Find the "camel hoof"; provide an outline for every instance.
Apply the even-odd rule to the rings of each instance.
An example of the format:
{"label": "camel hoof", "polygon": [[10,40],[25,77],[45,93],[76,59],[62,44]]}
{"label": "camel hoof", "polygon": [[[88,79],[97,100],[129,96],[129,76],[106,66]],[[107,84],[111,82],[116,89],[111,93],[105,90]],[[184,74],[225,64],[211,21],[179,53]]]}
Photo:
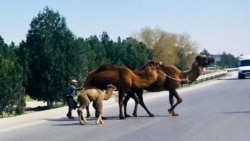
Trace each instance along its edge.
{"label": "camel hoof", "polygon": [[169,114],[171,114],[173,116],[178,116],[180,115],[173,110],[172,109],[168,109]]}
{"label": "camel hoof", "polygon": [[96,124],[104,124],[104,121],[96,121]]}
{"label": "camel hoof", "polygon": [[86,124],[82,121],[80,121],[80,124],[82,125]]}
{"label": "camel hoof", "polygon": [[126,119],[127,117],[131,117],[131,115],[125,114]]}
{"label": "camel hoof", "polygon": [[172,116],[179,116],[179,114],[177,113],[172,113]]}
{"label": "camel hoof", "polygon": [[154,114],[149,114],[149,117],[154,117]]}
{"label": "camel hoof", "polygon": [[172,110],[170,109],[168,109],[168,113],[172,115]]}
{"label": "camel hoof", "polygon": [[137,117],[137,113],[133,113],[133,116],[136,117]]}
{"label": "camel hoof", "polygon": [[120,115],[119,118],[119,119],[124,120],[125,118],[125,117]]}

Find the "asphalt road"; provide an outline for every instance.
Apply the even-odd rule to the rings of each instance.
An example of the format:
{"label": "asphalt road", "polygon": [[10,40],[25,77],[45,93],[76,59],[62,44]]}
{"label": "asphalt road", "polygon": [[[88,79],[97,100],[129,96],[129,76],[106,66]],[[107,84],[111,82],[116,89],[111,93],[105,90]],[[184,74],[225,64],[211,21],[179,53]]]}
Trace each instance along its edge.
{"label": "asphalt road", "polygon": [[[155,114],[155,117],[148,117],[145,111],[139,106],[138,117],[136,118],[132,117],[124,120],[119,120],[118,113],[118,104],[116,103],[105,106],[105,116],[109,118],[103,122],[106,122],[101,125],[95,125],[95,119],[93,118],[88,119],[89,123],[86,125],[80,125],[77,120],[69,120],[63,115],[60,117],[50,117],[48,114],[48,118],[17,127],[12,129],[0,132],[0,141],[43,141],[47,140],[56,141],[119,141],[134,141],[192,141],[249,141],[250,137],[250,79],[238,80],[236,76],[224,78],[218,80],[214,80],[191,86],[191,87],[178,89],[178,91],[183,98],[183,102],[175,110],[181,115],[178,117],[172,117],[166,112],[169,107],[168,96],[167,91],[148,94],[145,98],[145,102],[150,111]],[[132,113],[133,101],[129,101],[128,113]]]}

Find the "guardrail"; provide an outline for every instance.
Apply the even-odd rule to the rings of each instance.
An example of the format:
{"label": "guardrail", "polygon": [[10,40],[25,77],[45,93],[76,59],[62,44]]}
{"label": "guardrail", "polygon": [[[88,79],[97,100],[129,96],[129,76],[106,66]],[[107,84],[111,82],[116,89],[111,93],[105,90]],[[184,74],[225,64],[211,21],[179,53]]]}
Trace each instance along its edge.
{"label": "guardrail", "polygon": [[205,81],[210,80],[224,76],[226,76],[228,72],[227,70],[219,70],[221,71],[216,71],[214,72],[202,75],[201,75],[192,83],[199,83]]}
{"label": "guardrail", "polygon": [[227,68],[227,70],[226,68],[227,72],[238,71],[238,68]]}
{"label": "guardrail", "polygon": [[237,71],[239,69],[237,68],[227,68],[227,69],[215,71],[211,72],[210,70],[208,74],[207,75],[205,71],[205,74],[198,77],[195,82],[192,83],[199,83],[205,81],[210,80],[224,76],[226,76],[228,73],[229,72]]}

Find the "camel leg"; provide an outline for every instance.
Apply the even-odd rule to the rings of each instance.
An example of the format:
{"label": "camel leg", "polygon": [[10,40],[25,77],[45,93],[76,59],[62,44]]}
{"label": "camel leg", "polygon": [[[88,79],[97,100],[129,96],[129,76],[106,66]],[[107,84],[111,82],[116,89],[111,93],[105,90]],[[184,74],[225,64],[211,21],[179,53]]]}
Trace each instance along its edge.
{"label": "camel leg", "polygon": [[124,119],[125,118],[122,111],[123,101],[124,92],[123,91],[119,91],[119,97],[118,95],[119,101],[119,117],[120,119]]}
{"label": "camel leg", "polygon": [[80,108],[78,108],[77,112],[79,120],[80,124],[81,123],[82,117],[82,110],[81,112]]}
{"label": "camel leg", "polygon": [[[86,116],[81,115],[81,116],[83,123],[87,123],[87,121],[85,117]],[[85,108],[86,108],[86,107],[85,106]],[[82,124],[82,123],[81,122],[81,124]]]}
{"label": "camel leg", "polygon": [[134,100],[135,101],[135,105],[133,113],[134,118],[135,117],[137,117],[137,112],[139,100],[137,96],[136,96],[134,92],[132,96],[131,96]]}
{"label": "camel leg", "polygon": [[77,111],[79,118],[80,125],[81,124],[87,123],[87,121],[85,117],[84,115],[83,117],[83,111],[87,106],[88,108],[88,106],[90,102],[87,96],[85,95],[81,96],[80,94],[81,97],[80,100],[78,96],[79,101],[80,105]]}
{"label": "camel leg", "polygon": [[97,109],[99,114],[99,117],[97,119],[96,124],[102,124],[105,122],[102,120],[103,110],[103,105],[102,101],[98,101],[100,102],[96,102]]}
{"label": "camel leg", "polygon": [[99,114],[99,116],[96,122],[96,124],[103,124],[104,122],[102,119],[102,114]]}
{"label": "camel leg", "polygon": [[[98,118],[99,117],[99,113],[97,109],[97,106],[96,101],[95,103],[94,101],[92,105],[95,110],[95,117]],[[104,120],[108,118],[106,116],[105,118],[102,114],[102,119]]]}
{"label": "camel leg", "polygon": [[89,108],[89,104],[86,108],[86,110],[87,116],[85,117],[89,118],[91,116],[90,113]]}
{"label": "camel leg", "polygon": [[137,117],[137,109],[139,101],[138,97],[137,97],[133,91],[129,91],[128,93],[127,91],[127,94],[125,98],[123,104],[124,102],[124,111],[125,117],[131,117],[131,116],[127,114],[127,104],[129,99],[132,98],[134,99],[135,103],[135,105],[133,113],[134,118],[135,117]]}
{"label": "camel leg", "polygon": [[[182,99],[179,95],[175,89],[171,89],[173,90],[169,90],[169,101],[171,106],[169,110],[168,108],[169,115],[170,114],[173,116],[179,116],[179,114],[174,111],[176,110],[174,110],[176,106],[182,102]],[[173,100],[174,96],[177,100],[177,101],[174,105],[174,98]]]}
{"label": "camel leg", "polygon": [[153,115],[147,108],[144,102],[143,98],[142,94],[143,96],[143,90],[141,90],[137,92],[138,100],[139,98],[139,103],[146,111],[150,117],[154,117],[154,113]]}
{"label": "camel leg", "polygon": [[81,107],[79,107],[77,111],[79,119],[80,124],[84,125],[82,124],[87,123],[87,122],[85,118],[82,114],[84,114],[82,112],[83,108]]}
{"label": "camel leg", "polygon": [[95,117],[98,118],[99,117],[99,113],[97,107],[97,103],[94,101],[92,105],[95,110]]}
{"label": "camel leg", "polygon": [[131,97],[129,93],[131,92],[127,92],[127,96],[125,98],[123,104],[124,102],[124,113],[125,117],[131,117],[131,116],[127,114],[127,103],[130,98]]}
{"label": "camel leg", "polygon": [[139,101],[138,97],[136,96],[134,92],[130,91],[131,92],[127,92],[127,95],[124,100],[124,111],[125,117],[131,117],[131,116],[127,114],[127,103],[130,98],[133,98],[135,102],[135,108],[134,106],[133,116],[136,117],[137,117],[137,109]]}

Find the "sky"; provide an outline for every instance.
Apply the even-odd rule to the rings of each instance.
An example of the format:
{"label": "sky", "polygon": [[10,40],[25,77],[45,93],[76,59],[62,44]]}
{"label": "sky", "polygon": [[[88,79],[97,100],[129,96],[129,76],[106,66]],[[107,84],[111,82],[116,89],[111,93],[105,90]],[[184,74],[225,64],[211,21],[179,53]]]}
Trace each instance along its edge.
{"label": "sky", "polygon": [[44,8],[47,7],[57,12],[66,18],[66,23],[71,32],[78,37],[87,38],[92,35],[100,35],[105,31],[113,41],[117,41],[117,38],[125,39],[141,31],[144,27],[159,28],[164,31],[177,34],[187,34],[190,36],[190,40],[194,42],[199,46],[198,50],[201,51],[204,49],[213,54],[221,54],[224,52],[233,54],[236,57],[242,54],[250,54],[250,0],[0,0],[0,36],[3,38],[5,43],[9,44],[13,41],[17,46],[22,40],[26,40],[26,34],[30,28],[30,24],[33,18],[37,16],[39,12],[43,12]]}

